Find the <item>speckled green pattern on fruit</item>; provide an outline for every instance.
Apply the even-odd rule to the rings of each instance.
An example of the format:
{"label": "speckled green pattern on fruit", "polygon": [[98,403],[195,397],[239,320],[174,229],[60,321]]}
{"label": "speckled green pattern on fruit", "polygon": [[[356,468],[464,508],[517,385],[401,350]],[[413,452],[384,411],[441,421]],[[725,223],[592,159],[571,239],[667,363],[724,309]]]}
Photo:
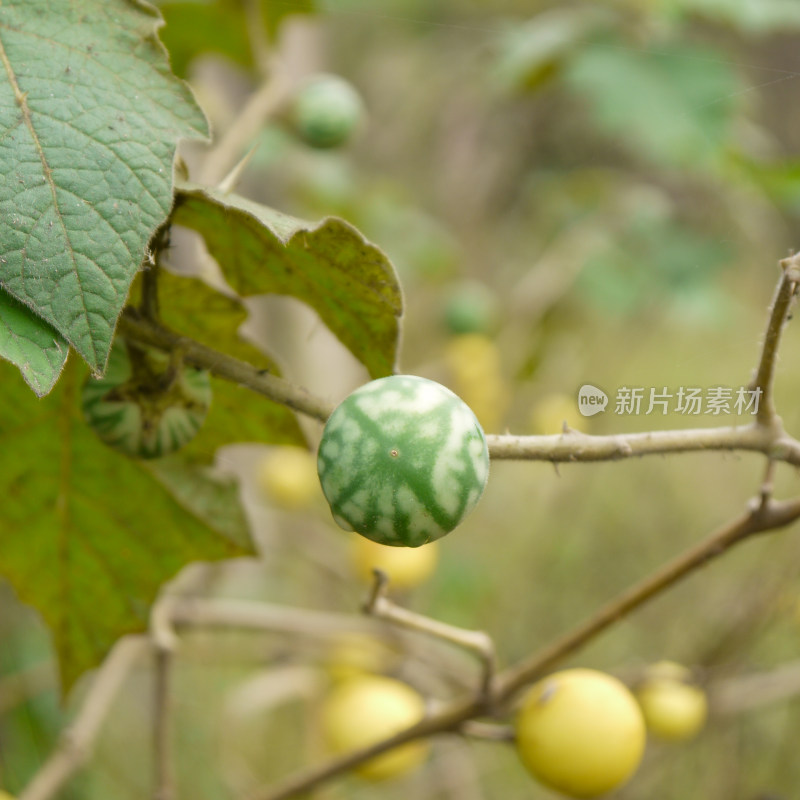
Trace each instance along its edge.
{"label": "speckled green pattern on fruit", "polygon": [[130,456],[141,458],[158,458],[179,450],[193,438],[201,427],[211,403],[210,375],[204,371],[185,367],[171,380],[166,379],[170,361],[166,355],[154,352],[140,353],[138,368],[134,368],[128,350],[116,343],[111,352],[106,373],[102,379],[88,379],[82,390],[82,410],[89,425],[106,444]]}
{"label": "speckled green pattern on fruit", "polygon": [[337,523],[343,528],[356,531],[376,541],[389,545],[418,546],[437,539],[454,529],[479,500],[487,482],[489,459],[484,433],[474,414],[460,398],[438,383],[414,376],[393,376],[372,381],[351,394],[336,408],[325,426],[318,454],[318,470],[322,487]]}

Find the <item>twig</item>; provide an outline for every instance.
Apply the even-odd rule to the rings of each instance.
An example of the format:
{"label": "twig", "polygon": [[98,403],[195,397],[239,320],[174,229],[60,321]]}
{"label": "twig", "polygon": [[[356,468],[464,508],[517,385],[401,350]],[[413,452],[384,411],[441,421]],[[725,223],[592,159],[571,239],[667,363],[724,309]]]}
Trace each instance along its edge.
{"label": "twig", "polygon": [[94,742],[123,682],[135,664],[149,649],[149,640],[140,636],[128,636],[119,640],[101,666],[74,722],[62,733],[58,746],[19,796],[19,800],[46,800],[54,796],[70,778],[90,757]]}
{"label": "twig", "polygon": [[490,456],[494,459],[518,459],[548,461],[554,463],[571,463],[619,460],[647,455],[704,451],[730,451],[741,450],[759,452],[772,458],[800,467],[800,442],[782,431],[751,424],[746,426],[677,430],[611,435],[591,435],[572,430],[567,434],[532,436],[487,435]]}
{"label": "twig", "polygon": [[375,581],[369,598],[364,608],[367,614],[390,621],[411,630],[427,634],[461,647],[478,656],[482,664],[482,672],[479,693],[480,697],[487,701],[491,698],[492,683],[496,669],[496,653],[494,643],[489,635],[482,631],[465,630],[413,612],[396,604],[386,596],[388,585],[388,575],[379,569],[374,569]]}
{"label": "twig", "polygon": [[155,604],[151,613],[150,628],[154,657],[153,726],[154,788],[154,800],[173,800],[175,793],[174,786],[172,742],[171,736],[172,722],[171,686],[173,655],[178,645],[178,638],[173,628],[170,614],[174,598],[169,595]]}
{"label": "twig", "polygon": [[185,362],[210,371],[217,376],[245,386],[265,396],[294,410],[323,421],[330,415],[333,406],[305,390],[236,358],[212,349],[192,339],[180,335],[158,324],[137,317],[129,312],[120,317],[118,331],[127,338],[169,352],[179,348],[183,353]]}
{"label": "twig", "polygon": [[[567,434],[544,436],[488,435],[487,440],[491,458],[547,461],[553,463],[582,463],[617,460],[648,455],[684,452],[733,451],[741,450],[762,453],[773,459],[800,467],[800,442],[774,426],[766,427],[756,424],[746,426],[680,430],[600,436],[571,431]],[[265,373],[247,363],[182,336],[160,325],[138,318],[129,311],[119,319],[118,331],[128,338],[168,352],[181,348],[186,362],[210,371],[219,377],[235,382],[308,416],[325,422],[334,406],[304,389],[276,376]]]}
{"label": "twig", "polygon": [[251,95],[244,106],[215,147],[208,152],[200,171],[199,182],[208,185],[216,185],[240,159],[242,153],[253,138],[259,131],[268,117],[275,113],[288,96],[290,89],[290,83],[287,77],[283,75],[277,64],[273,62],[270,75],[260,88]]}
{"label": "twig", "polygon": [[174,777],[172,769],[171,712],[171,684],[173,651],[169,648],[155,646],[154,651],[155,664],[154,687],[154,715],[153,734],[154,778],[154,800],[174,800]]}
{"label": "twig", "polygon": [[800,659],[782,665],[769,671],[733,677],[715,683],[709,688],[710,702],[713,714],[732,714],[739,713],[797,696],[800,692]]}
{"label": "twig", "polygon": [[775,368],[781,333],[789,317],[790,309],[796,297],[798,284],[800,280],[800,253],[779,262],[782,272],[770,309],[770,314],[759,360],[750,388],[760,392],[760,401],[757,414],[757,423],[766,426],[772,424],[776,417],[773,399],[773,387]]}
{"label": "twig", "polygon": [[529,658],[507,670],[497,678],[497,693],[502,698],[509,698],[524,685],[536,679],[565,657],[575,652],[598,634],[629,613],[735,545],[753,534],[786,526],[800,517],[800,500],[778,502],[758,497],[747,513],[715,532],[705,540],[679,556],[599,610],[587,621]]}

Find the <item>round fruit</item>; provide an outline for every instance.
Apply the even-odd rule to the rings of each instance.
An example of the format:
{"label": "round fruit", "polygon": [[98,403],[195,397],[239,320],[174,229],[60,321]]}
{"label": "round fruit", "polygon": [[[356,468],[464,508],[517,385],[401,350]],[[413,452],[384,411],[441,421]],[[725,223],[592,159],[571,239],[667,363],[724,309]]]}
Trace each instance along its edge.
{"label": "round fruit", "polygon": [[271,449],[259,463],[256,476],[257,482],[265,497],[276,505],[286,509],[294,510],[309,506],[319,491],[319,487],[314,456],[307,450],[300,447],[287,446]]}
{"label": "round fruit", "polygon": [[491,430],[499,427],[509,404],[510,396],[507,382],[504,376],[498,346],[490,337],[476,333],[453,336],[446,344],[445,357],[455,390],[467,403],[485,428]]}
{"label": "round fruit", "polygon": [[211,386],[208,372],[181,365],[172,370],[168,355],[154,350],[146,350],[123,343],[112,347],[105,375],[99,379],[88,379],[82,390],[82,408],[85,419],[104,443],[130,456],[141,458],[158,458],[177,451],[194,437],[202,425],[211,403]]}
{"label": "round fruit", "polygon": [[328,674],[332,680],[340,682],[351,678],[378,673],[387,670],[395,657],[394,651],[384,642],[366,633],[352,632],[340,635],[332,642],[325,659],[325,664]]}
{"label": "round fruit", "polygon": [[[334,686],[323,702],[321,712],[321,728],[323,737],[333,754],[340,754],[363,748],[383,740],[419,722],[425,714],[424,701],[416,691],[404,683],[383,676],[372,675],[356,677]],[[375,757],[354,768],[359,775],[370,780],[382,780],[408,772],[420,765],[427,757],[429,748],[426,742],[415,741],[400,746]]]}
{"label": "round fruit", "polygon": [[434,572],[438,559],[438,542],[432,542],[417,548],[402,548],[387,546],[363,537],[353,537],[351,545],[351,559],[357,575],[365,582],[372,583],[374,579],[373,569],[379,569],[388,575],[390,588],[404,589],[413,587],[425,581]]}
{"label": "round fruit", "polygon": [[595,797],[619,786],[630,778],[638,766],[643,755],[646,738],[646,729],[641,710],[631,692],[616,678],[597,671],[586,669],[570,669],[551,675],[531,687],[518,714],[516,725],[517,750],[523,763],[533,776],[548,787],[577,798]]}
{"label": "round fruit", "polygon": [[342,146],[350,137],[363,117],[363,105],[360,95],[349,82],[338,76],[327,74],[321,74],[313,77],[299,88],[292,101],[290,114],[296,132],[302,140],[313,147],[322,149]]}
{"label": "round fruit", "polygon": [[449,330],[455,334],[478,333],[487,334],[495,327],[498,316],[498,302],[490,288],[480,282],[468,280],[460,283],[450,289],[444,308],[444,321]]}
{"label": "round fruit", "polygon": [[648,730],[662,739],[676,741],[689,739],[696,735],[703,726],[707,716],[707,700],[704,691],[693,683],[691,672],[681,665],[671,662],[660,662],[649,666],[642,682],[636,689],[636,695],[642,710]]}
{"label": "round fruit", "polygon": [[455,528],[477,503],[487,482],[489,461],[486,440],[477,418],[463,401],[445,387],[433,381],[414,376],[399,375],[375,380],[354,391],[335,409],[324,429],[318,453],[318,471],[322,488],[336,522],[346,530],[354,530],[371,539],[384,544],[416,547],[439,538]]}

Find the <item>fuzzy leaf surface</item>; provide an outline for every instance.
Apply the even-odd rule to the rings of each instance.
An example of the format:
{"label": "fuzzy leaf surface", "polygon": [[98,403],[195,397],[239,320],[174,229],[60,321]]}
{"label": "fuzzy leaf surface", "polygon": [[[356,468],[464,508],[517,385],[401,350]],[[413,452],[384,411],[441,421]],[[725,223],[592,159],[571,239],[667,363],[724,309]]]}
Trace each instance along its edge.
{"label": "fuzzy leaf surface", "polygon": [[173,222],[203,234],[209,251],[219,264],[228,283],[243,297],[273,293],[293,296],[312,307],[327,326],[367,369],[373,378],[391,374],[395,366],[399,341],[402,295],[394,268],[385,254],[345,221],[331,216],[315,224],[298,219],[238,196],[192,185],[179,187]]}
{"label": "fuzzy leaf surface", "polygon": [[[76,361],[65,368],[64,377],[48,397],[36,402],[11,366],[0,364],[4,393],[3,414],[0,418],[0,437],[4,450],[16,454],[0,464],[0,491],[4,498],[0,520],[0,574],[9,581],[22,601],[36,608],[50,628],[61,669],[62,684],[68,688],[82,672],[97,665],[120,635],[145,629],[150,607],[161,585],[188,563],[199,560],[216,560],[250,552],[249,533],[243,521],[232,513],[222,519],[218,512],[207,515],[182,495],[181,475],[173,469],[170,479],[178,499],[163,489],[148,465],[118,454],[101,443],[82,418],[79,402],[80,387],[86,371]],[[219,509],[220,497],[233,497],[232,487],[224,481],[207,502]],[[197,512],[217,520],[217,529],[197,518]],[[207,492],[213,479],[208,472],[204,477]]]}
{"label": "fuzzy leaf surface", "polygon": [[186,86],[170,73],[166,52],[155,35],[160,20],[151,6],[131,0],[3,0],[0,11],[0,286],[46,321],[77,350],[95,372],[104,369],[116,322],[152,234],[167,216],[172,202],[173,160],[178,139],[206,135],[206,121]]}

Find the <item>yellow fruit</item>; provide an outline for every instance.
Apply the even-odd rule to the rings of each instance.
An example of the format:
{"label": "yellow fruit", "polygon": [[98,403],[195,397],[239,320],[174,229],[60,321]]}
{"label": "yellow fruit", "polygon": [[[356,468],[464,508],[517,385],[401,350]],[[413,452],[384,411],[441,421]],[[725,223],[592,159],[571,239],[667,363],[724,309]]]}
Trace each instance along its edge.
{"label": "yellow fruit", "polygon": [[646,741],[646,730],[642,713],[632,693],[616,678],[591,669],[570,669],[550,675],[531,687],[518,714],[516,724],[516,745],[522,762],[535,778],[548,787],[577,798],[595,797],[619,786],[631,777],[641,761]]}
{"label": "yellow fruit", "polygon": [[587,419],[580,414],[577,403],[577,398],[564,394],[554,393],[545,396],[535,403],[530,413],[530,427],[533,434],[542,435],[562,434],[564,422],[572,429],[584,432],[587,426]]}
{"label": "yellow fruit", "polygon": [[[335,685],[323,703],[321,711],[321,729],[324,740],[332,753],[341,754],[366,747],[383,740],[420,721],[424,715],[424,700],[415,690],[400,681],[377,675],[363,675]],[[355,773],[369,780],[376,781],[398,776],[417,768],[427,757],[429,749],[425,741],[414,741],[375,757],[354,768]]]}
{"label": "yellow fruit", "polygon": [[660,738],[673,741],[685,740],[694,737],[704,725],[707,715],[707,700],[704,691],[693,683],[690,671],[681,665],[670,662],[660,662],[649,667],[642,682],[636,689],[636,696],[642,710],[648,730]]}
{"label": "yellow fruit", "polygon": [[381,641],[366,633],[353,632],[343,634],[336,639],[327,654],[326,661],[327,671],[333,681],[342,681],[352,678],[384,671],[388,667],[393,655],[389,647]]}
{"label": "yellow fruit", "polygon": [[377,568],[388,574],[390,588],[408,589],[423,582],[432,574],[438,561],[438,542],[434,541],[416,548],[403,548],[380,544],[364,537],[352,537],[350,548],[351,560],[355,571],[359,578],[368,583],[373,581],[373,569]]}
{"label": "yellow fruit", "polygon": [[257,468],[257,482],[266,499],[278,506],[290,510],[295,510],[309,506],[320,491],[315,458],[310,452],[300,447],[285,446],[271,449],[263,458]]}
{"label": "yellow fruit", "polygon": [[475,333],[468,333],[452,337],[446,344],[445,355],[448,369],[452,377],[453,389],[473,411],[486,431],[496,430],[500,426],[510,401],[510,392],[502,370],[500,355],[496,343],[486,335]]}

